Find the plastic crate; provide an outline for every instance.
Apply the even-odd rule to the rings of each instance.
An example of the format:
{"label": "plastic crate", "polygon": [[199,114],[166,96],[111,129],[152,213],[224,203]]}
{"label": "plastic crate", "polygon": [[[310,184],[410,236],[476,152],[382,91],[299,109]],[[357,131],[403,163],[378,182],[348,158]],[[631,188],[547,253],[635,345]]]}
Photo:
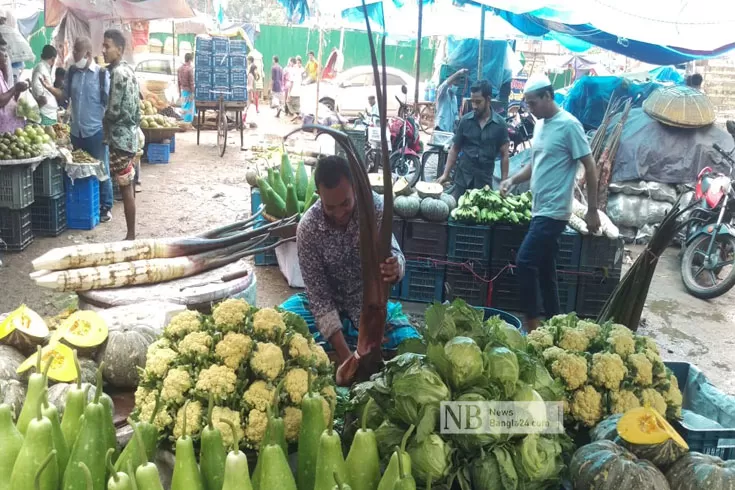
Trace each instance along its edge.
{"label": "plastic crate", "polygon": [[603,269],[611,273],[621,270],[624,252],[624,245],[622,239],[615,240],[604,237],[584,236],[582,240],[580,262],[580,267],[584,268]]}
{"label": "plastic crate", "polygon": [[28,207],[34,201],[34,194],[33,173],[30,165],[14,166],[0,167],[0,207],[15,209],[22,209]]}
{"label": "plastic crate", "polygon": [[32,229],[31,211],[29,207],[21,209],[0,208],[0,241],[5,242],[0,244],[0,252],[5,251],[21,251],[28,247],[33,241],[34,237]]}
{"label": "plastic crate", "polygon": [[213,57],[211,53],[207,52],[197,53],[194,58],[195,67],[195,71],[202,69],[211,69],[213,66]]}
{"label": "plastic crate", "polygon": [[175,149],[176,143],[175,135],[172,135],[169,142],[170,149],[170,153],[175,153]]}
{"label": "plastic crate", "polygon": [[491,258],[492,235],[490,227],[479,225],[469,225],[453,222],[449,222],[448,227],[448,256],[453,258],[458,261],[462,261],[471,260],[479,263],[486,269]]}
{"label": "plastic crate", "polygon": [[247,73],[247,61],[245,55],[238,54],[231,51],[228,60],[229,65],[230,69],[235,70],[241,71]]}
{"label": "plastic crate", "polygon": [[393,224],[392,228],[393,230],[393,234],[401,250],[403,250],[403,242],[405,225],[405,221],[400,218],[393,218]]}
{"label": "plastic crate", "polygon": [[213,97],[212,91],[212,86],[204,84],[197,84],[195,87],[195,99],[199,101],[211,101]]}
{"label": "plastic crate", "polygon": [[202,53],[206,53],[211,54],[213,50],[213,39],[209,37],[201,36],[197,36],[195,42],[195,50],[198,54]]}
{"label": "plastic crate", "polygon": [[247,100],[247,89],[244,87],[232,87],[229,92],[227,96],[227,100],[232,101],[243,102]]}
{"label": "plastic crate", "polygon": [[217,90],[229,90],[229,73],[226,71],[214,71],[212,78],[212,83],[213,87]]}
{"label": "plastic crate", "polygon": [[59,235],[67,229],[66,210],[65,196],[53,197],[55,198],[41,197],[37,198],[31,208],[32,229],[34,234],[38,236],[47,236],[54,237]]}
{"label": "plastic crate", "polygon": [[567,268],[574,269],[579,268],[582,243],[582,235],[575,230],[567,226],[559,241],[559,247],[556,259],[557,268]]}
{"label": "plastic crate", "polygon": [[34,198],[43,197],[58,197],[64,193],[63,168],[54,160],[49,159],[42,162],[33,172],[33,184]]}
{"label": "plastic crate", "polygon": [[[681,421],[673,420],[672,424],[689,446],[690,450],[719,457],[725,461],[735,459],[735,428],[698,429],[687,426]],[[683,395],[683,408],[697,412],[689,403],[688,393],[698,393],[703,392],[703,386],[689,386],[690,376],[690,370],[698,368],[686,362],[664,362],[665,366],[669,368],[677,378],[678,385]],[[714,386],[707,386],[708,396],[698,398],[698,404],[704,404],[706,400],[711,406],[712,413],[718,413],[723,408],[714,405],[714,397],[720,394]],[[692,377],[703,384],[708,383],[705,377]],[[705,416],[708,414],[699,414]]]}
{"label": "plastic crate", "polygon": [[[256,266],[267,266],[278,265],[277,257],[274,248],[272,250],[260,253],[254,254],[254,261]],[[278,237],[271,237],[264,242],[260,247],[266,247],[275,243],[278,241]],[[265,219],[259,217],[253,227],[258,228],[268,223]]]}
{"label": "plastic crate", "polygon": [[515,264],[517,252],[521,245],[527,233],[528,229],[528,225],[497,225],[492,228],[492,250],[491,261]]}
{"label": "plastic crate", "polygon": [[[357,154],[362,160],[364,163],[365,157],[365,149],[367,141],[367,135],[364,130],[351,130],[347,129],[349,130],[344,130],[344,132],[354,144]],[[338,144],[336,147],[336,154],[339,156],[346,157],[346,153]]]}
{"label": "plastic crate", "polygon": [[414,255],[446,257],[448,248],[447,223],[441,223],[429,222],[421,220],[409,220],[405,222],[404,237],[404,253]]}
{"label": "plastic crate", "polygon": [[96,177],[90,177],[82,179],[77,179],[72,182],[66,175],[65,177],[67,227],[70,229],[91,230],[99,224],[100,220],[100,205],[99,182]]}
{"label": "plastic crate", "polygon": [[579,271],[577,296],[576,299],[576,312],[580,318],[596,318],[601,311],[607,300],[619,283],[621,276],[620,271],[605,274],[594,268],[580,268]]}
{"label": "plastic crate", "polygon": [[248,54],[248,47],[246,41],[240,40],[234,39],[236,40],[230,40],[230,44],[229,49],[231,55],[241,55],[244,57]]}
{"label": "plastic crate", "polygon": [[212,55],[212,66],[213,70],[220,70],[229,71],[229,55],[222,53],[216,53]]}
{"label": "plastic crate", "polygon": [[147,154],[148,162],[152,164],[168,164],[170,161],[170,144],[162,143],[148,143]]}
{"label": "plastic crate", "polygon": [[446,268],[444,296],[444,301],[452,301],[457,298],[463,299],[470,305],[483,307],[488,304],[489,267],[480,263],[474,262],[461,262],[465,259],[450,256],[448,260],[450,263]]}
{"label": "plastic crate", "polygon": [[195,73],[195,86],[201,84],[207,85],[211,85],[212,83],[213,72],[211,68],[207,67],[201,67],[197,66]]}
{"label": "plastic crate", "polygon": [[233,70],[229,72],[230,80],[230,88],[247,88],[247,74],[245,71]]}
{"label": "plastic crate", "polygon": [[[409,301],[429,303],[442,300],[444,279],[445,277],[445,265],[434,261],[432,258],[424,257],[409,259],[406,262],[405,275],[401,285],[401,299]],[[441,260],[440,256],[435,258]]]}
{"label": "plastic crate", "polygon": [[212,52],[216,54],[228,54],[230,50],[230,42],[228,38],[224,37],[212,37]]}
{"label": "plastic crate", "polygon": [[522,310],[522,306],[519,283],[516,268],[506,262],[492,262],[490,269],[490,276],[491,282],[489,286],[488,299],[489,299],[488,306],[499,309],[517,312]]}

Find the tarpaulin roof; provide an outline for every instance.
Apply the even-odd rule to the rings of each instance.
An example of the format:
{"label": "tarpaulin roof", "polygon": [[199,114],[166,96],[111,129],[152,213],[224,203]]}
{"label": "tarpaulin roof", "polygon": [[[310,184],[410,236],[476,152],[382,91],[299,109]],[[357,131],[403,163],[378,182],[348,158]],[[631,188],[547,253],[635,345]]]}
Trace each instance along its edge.
{"label": "tarpaulin roof", "polygon": [[67,10],[73,10],[76,16],[86,20],[118,19],[127,20],[149,20],[169,18],[190,18],[195,16],[194,12],[185,0],[148,0],[136,2],[128,0],[97,0],[93,3],[88,0],[45,0],[45,26],[52,27],[59,24]]}

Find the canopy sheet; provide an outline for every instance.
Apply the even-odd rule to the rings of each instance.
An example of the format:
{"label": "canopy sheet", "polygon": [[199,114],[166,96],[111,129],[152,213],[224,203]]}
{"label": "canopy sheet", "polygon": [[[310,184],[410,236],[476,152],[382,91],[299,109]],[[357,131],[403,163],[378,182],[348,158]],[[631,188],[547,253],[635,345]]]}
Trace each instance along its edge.
{"label": "canopy sheet", "polygon": [[[484,40],[483,45],[483,78],[489,81],[493,89],[493,94],[496,96],[502,84],[510,81],[513,75],[511,62],[513,53],[507,41],[503,40]],[[455,71],[465,68],[469,71],[468,80],[477,80],[477,72],[479,43],[479,39],[456,39],[450,36],[447,40],[447,64]],[[466,91],[465,96],[469,97],[469,87],[465,87]]]}
{"label": "canopy sheet", "polygon": [[121,19],[126,21],[135,20],[148,20],[172,18],[181,19],[195,17],[194,12],[185,0],[149,0],[137,2],[129,0],[97,0],[93,2],[86,0],[45,0],[45,22],[47,27],[52,27],[59,24],[67,10],[73,10],[77,16],[85,20]]}
{"label": "canopy sheet", "polygon": [[[724,171],[728,170],[720,164],[722,159],[713,148],[713,144],[718,144],[726,151],[732,150],[735,145],[731,135],[715,125],[697,129],[686,129],[667,126],[651,118],[640,108],[632,109],[623,130],[613,168],[611,182],[642,180],[671,184],[679,184],[694,183],[701,169],[708,166]],[[608,128],[608,137],[619,120],[619,116],[613,118]]]}

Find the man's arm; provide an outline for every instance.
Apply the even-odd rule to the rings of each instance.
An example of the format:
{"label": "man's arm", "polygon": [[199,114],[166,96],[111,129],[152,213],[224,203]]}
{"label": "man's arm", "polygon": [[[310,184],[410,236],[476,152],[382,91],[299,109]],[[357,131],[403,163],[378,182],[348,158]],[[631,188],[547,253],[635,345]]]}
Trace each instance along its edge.
{"label": "man's arm", "polygon": [[532,165],[533,164],[529,163],[522,168],[520,172],[517,173],[511,177],[502,181],[500,185],[500,192],[504,195],[508,193],[511,187],[520,183],[526,182],[531,178],[532,174]]}
{"label": "man's arm", "polygon": [[[117,88],[111,83],[110,83],[108,99],[108,103],[105,111],[104,120],[111,122],[119,120],[122,115],[123,99],[125,92],[124,86],[121,90]],[[121,76],[123,75],[119,72],[115,76]],[[124,83],[130,83],[127,79]],[[109,76],[113,76],[111,72]]]}
{"label": "man's arm", "polygon": [[31,93],[36,100],[39,106],[42,107],[48,103],[44,94],[44,87],[42,81],[42,75],[39,66],[36,66],[32,72],[31,85]]}
{"label": "man's arm", "polygon": [[500,147],[501,163],[501,181],[505,181],[508,177],[509,167],[509,142],[507,142]]}
{"label": "man's arm", "polygon": [[452,146],[448,154],[443,174],[437,179],[437,183],[443,183],[450,180],[451,172],[456,162],[464,142],[463,129],[463,120],[460,121],[453,139]]}
{"label": "man's arm", "polygon": [[587,192],[588,208],[585,220],[587,223],[590,233],[594,233],[600,228],[600,221],[597,208],[597,198],[598,182],[595,162],[590,153],[580,160],[584,167],[586,180]]}

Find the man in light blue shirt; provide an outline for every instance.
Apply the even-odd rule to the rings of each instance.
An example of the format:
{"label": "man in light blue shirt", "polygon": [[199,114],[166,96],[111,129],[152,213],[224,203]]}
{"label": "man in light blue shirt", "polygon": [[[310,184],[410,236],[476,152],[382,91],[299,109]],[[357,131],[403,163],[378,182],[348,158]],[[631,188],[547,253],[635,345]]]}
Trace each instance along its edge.
{"label": "man in light blue shirt", "polygon": [[513,185],[529,180],[533,197],[532,219],[526,236],[518,252],[516,260],[521,296],[526,301],[525,312],[528,332],[534,330],[539,326],[540,309],[539,290],[547,318],[560,313],[560,309],[556,273],[556,259],[560,238],[572,213],[574,187],[578,163],[582,163],[585,169],[588,200],[586,220],[590,233],[594,233],[600,226],[597,204],[597,182],[596,166],[583,127],[576,118],[556,105],[554,101],[554,90],[548,77],[543,74],[529,77],[524,89],[526,102],[532,114],[539,120],[534,131],[531,162],[519,172],[501,183],[500,189],[503,194],[507,193]]}
{"label": "man in light blue shirt", "polygon": [[450,76],[442,83],[439,86],[437,90],[436,103],[435,129],[446,132],[454,132],[454,126],[459,114],[459,108],[457,98],[457,84],[463,76],[468,73],[468,69],[461,69]]}
{"label": "man in light blue shirt", "polygon": [[89,38],[82,37],[75,40],[73,51],[74,64],[67,73],[66,96],[70,99],[71,111],[71,133],[73,147],[85,150],[93,157],[104,163],[108,179],[100,183],[100,200],[101,222],[108,222],[111,218],[111,211],[113,204],[113,192],[109,169],[109,151],[103,140],[103,127],[102,122],[106,107],[110,81],[109,74],[106,70],[95,63],[92,54],[92,45]]}

